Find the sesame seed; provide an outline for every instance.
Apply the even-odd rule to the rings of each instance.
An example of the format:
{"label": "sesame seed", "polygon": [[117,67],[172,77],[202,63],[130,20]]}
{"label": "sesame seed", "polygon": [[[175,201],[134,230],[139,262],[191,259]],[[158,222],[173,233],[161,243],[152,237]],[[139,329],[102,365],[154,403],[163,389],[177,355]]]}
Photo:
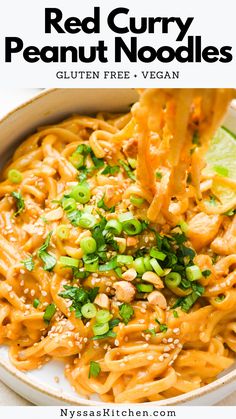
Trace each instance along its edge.
{"label": "sesame seed", "polygon": [[116,339],[114,342],[115,346],[119,346],[119,340]]}
{"label": "sesame seed", "polygon": [[166,358],[170,357],[170,354],[169,353],[165,353],[164,352],[163,357]]}
{"label": "sesame seed", "polygon": [[152,355],[148,355],[147,358],[147,360],[151,360],[150,361],[154,359],[154,356]]}
{"label": "sesame seed", "polygon": [[164,359],[163,355],[160,355],[158,359],[160,359],[158,360],[162,362]]}
{"label": "sesame seed", "polygon": [[180,333],[180,329],[178,328],[174,328],[173,331],[174,334],[179,334]]}
{"label": "sesame seed", "polygon": [[176,345],[179,343],[179,339],[175,339],[174,342],[175,346]]}

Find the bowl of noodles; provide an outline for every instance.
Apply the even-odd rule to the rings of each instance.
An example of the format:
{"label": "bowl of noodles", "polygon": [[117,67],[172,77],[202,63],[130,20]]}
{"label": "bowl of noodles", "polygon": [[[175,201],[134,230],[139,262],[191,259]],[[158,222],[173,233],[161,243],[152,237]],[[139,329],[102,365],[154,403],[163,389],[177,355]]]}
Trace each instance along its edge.
{"label": "bowl of noodles", "polygon": [[1,144],[0,215],[0,378],[13,389],[35,404],[66,404],[95,405],[103,403],[153,403],[157,405],[212,404],[235,389],[236,315],[236,173],[235,110],[229,106],[236,93],[231,89],[52,89],[42,93],[6,116],[0,123]]}

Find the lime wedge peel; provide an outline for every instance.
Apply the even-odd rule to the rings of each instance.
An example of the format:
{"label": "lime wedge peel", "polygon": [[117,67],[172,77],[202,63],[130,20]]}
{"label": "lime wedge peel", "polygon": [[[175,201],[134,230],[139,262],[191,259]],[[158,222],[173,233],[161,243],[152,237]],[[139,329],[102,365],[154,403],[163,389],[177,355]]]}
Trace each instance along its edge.
{"label": "lime wedge peel", "polygon": [[[219,128],[212,140],[208,151],[206,155],[206,160],[207,164],[203,171],[203,175],[208,176],[214,175],[213,183],[211,189],[212,194],[216,197],[220,204],[215,203],[214,205],[208,201],[204,201],[205,210],[211,214],[216,214],[223,213],[235,207],[236,205],[236,137],[225,128]],[[227,186],[226,178],[231,180]]]}

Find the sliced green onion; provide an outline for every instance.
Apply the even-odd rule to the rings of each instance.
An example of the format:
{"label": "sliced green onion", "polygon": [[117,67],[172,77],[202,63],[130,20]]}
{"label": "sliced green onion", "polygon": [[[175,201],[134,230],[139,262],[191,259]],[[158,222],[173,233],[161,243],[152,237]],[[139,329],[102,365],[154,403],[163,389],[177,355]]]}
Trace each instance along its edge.
{"label": "sliced green onion", "polygon": [[153,247],[152,249],[151,247],[150,256],[153,258],[163,261],[165,260],[166,256],[163,252],[160,252],[157,248]]}
{"label": "sliced green onion", "polygon": [[186,268],[186,275],[188,280],[191,281],[196,281],[202,278],[202,273],[200,269],[197,265],[193,265]]}
{"label": "sliced green onion", "polygon": [[54,303],[50,304],[46,307],[46,309],[44,313],[43,320],[47,323],[49,324],[52,318],[56,312],[56,307]]}
{"label": "sliced green onion", "polygon": [[64,198],[62,201],[62,207],[67,213],[67,211],[70,212],[76,209],[76,203],[75,199],[71,198]]}
{"label": "sliced green onion", "polygon": [[109,331],[109,323],[107,322],[105,323],[101,323],[93,325],[93,327],[92,328],[95,336],[98,335],[98,336],[103,335]]}
{"label": "sliced green onion", "polygon": [[138,283],[140,284],[136,284],[136,287],[139,292],[145,293],[149,293],[153,291],[153,285],[149,284],[142,284]]}
{"label": "sliced green onion", "polygon": [[122,231],[122,226],[121,222],[115,219],[112,219],[108,221],[105,227],[105,230],[109,230],[110,231],[114,234],[116,235],[120,235]]}
{"label": "sliced green onion", "polygon": [[146,270],[144,262],[144,258],[143,257],[139,257],[135,259],[133,263],[133,267],[136,271],[139,274],[143,274]]}
{"label": "sliced green onion", "polygon": [[103,265],[101,265],[99,266],[99,270],[100,272],[104,272],[108,271],[113,270],[116,268],[117,268],[117,259],[118,258],[114,257]]}
{"label": "sliced green onion", "polygon": [[76,169],[78,169],[84,165],[84,158],[82,154],[74,152],[70,157],[69,160]]}
{"label": "sliced green onion", "polygon": [[65,256],[61,256],[59,259],[60,264],[65,267],[71,267],[78,268],[79,266],[79,260],[71,257]]}
{"label": "sliced green onion", "polygon": [[100,364],[98,362],[94,361],[90,361],[90,365],[88,377],[90,378],[92,377],[96,377],[100,374],[101,370]]}
{"label": "sliced green onion", "polygon": [[180,220],[179,225],[182,231],[182,232],[186,234],[188,230],[188,225],[184,220]]}
{"label": "sliced green onion", "polygon": [[133,158],[128,158],[128,160],[127,158],[128,162],[132,169],[135,169],[137,165],[137,160]]}
{"label": "sliced green onion", "polygon": [[88,205],[84,206],[84,212],[87,213],[91,214],[93,209],[93,206],[91,205]]}
{"label": "sliced green onion", "polygon": [[114,270],[116,274],[119,278],[122,278],[122,269],[119,267],[115,268]]}
{"label": "sliced green onion", "polygon": [[38,299],[34,299],[33,303],[33,307],[36,308],[39,306],[40,302]]}
{"label": "sliced green onion", "polygon": [[97,272],[99,267],[98,261],[93,262],[89,263],[89,262],[84,264],[85,271],[90,272]]}
{"label": "sliced green onion", "polygon": [[81,308],[81,312],[83,317],[89,319],[94,318],[96,315],[97,311],[95,305],[92,303],[86,303],[88,304],[84,304]]}
{"label": "sliced green onion", "polygon": [[75,186],[70,193],[70,197],[74,198],[76,202],[83,204],[87,203],[90,199],[91,196],[89,188],[85,185],[80,184],[80,185]]}
{"label": "sliced green onion", "polygon": [[15,169],[12,169],[8,171],[8,178],[11,183],[17,184],[21,183],[21,182],[23,178],[23,177],[20,171],[19,171]]}
{"label": "sliced green onion", "polygon": [[68,239],[69,235],[69,231],[70,231],[68,226],[66,225],[59,225],[56,230],[56,234],[60,239],[65,240],[63,239]]}
{"label": "sliced green onion", "polygon": [[165,278],[165,282],[166,286],[170,289],[177,288],[179,285],[181,281],[181,275],[179,273],[175,272],[170,272]]}
{"label": "sliced green onion", "polygon": [[118,255],[117,258],[117,264],[120,265],[127,265],[127,266],[132,264],[133,262],[133,257],[128,255]]}
{"label": "sliced green onion", "polygon": [[92,237],[83,237],[80,242],[80,246],[84,254],[91,254],[95,252],[97,248],[97,245],[95,239]]}
{"label": "sliced green onion", "polygon": [[119,214],[118,219],[121,223],[126,221],[129,220],[133,219],[133,214],[130,212],[125,212],[127,213],[123,213]]}
{"label": "sliced green onion", "polygon": [[132,204],[137,207],[139,207],[137,208],[141,207],[144,202],[144,199],[136,195],[132,195],[131,194],[130,199],[131,204]]}
{"label": "sliced green onion", "polygon": [[98,222],[98,221],[95,216],[91,215],[93,214],[85,213],[79,218],[78,223],[79,226],[86,229],[90,229],[94,227]]}
{"label": "sliced green onion", "polygon": [[125,231],[127,235],[132,236],[136,235],[141,233],[142,229],[142,225],[141,222],[136,219],[132,218],[134,219],[132,219],[122,222],[122,226],[124,231]]}
{"label": "sliced green onion", "polygon": [[164,272],[160,265],[156,259],[152,258],[150,261],[150,263],[153,269],[157,274],[157,275],[162,276],[163,276]]}
{"label": "sliced green onion", "polygon": [[151,257],[147,255],[146,256],[145,255],[143,259],[144,261],[145,270],[147,271],[152,271],[153,268],[152,267],[151,262],[150,264]]}
{"label": "sliced green onion", "polygon": [[111,320],[112,316],[112,314],[107,310],[99,310],[96,314],[96,319],[97,323],[102,324],[107,323]]}

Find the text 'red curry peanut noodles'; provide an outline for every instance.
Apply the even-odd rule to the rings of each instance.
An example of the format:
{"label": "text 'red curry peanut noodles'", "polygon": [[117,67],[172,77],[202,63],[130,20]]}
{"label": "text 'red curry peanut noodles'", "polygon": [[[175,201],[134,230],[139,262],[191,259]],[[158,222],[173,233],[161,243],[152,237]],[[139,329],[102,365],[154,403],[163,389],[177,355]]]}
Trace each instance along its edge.
{"label": "text 'red curry peanut noodles'", "polygon": [[210,141],[219,127],[234,93],[232,89],[141,89],[139,102],[126,114],[97,113],[96,117],[74,116],[58,124],[41,128],[20,145],[1,174],[0,193],[0,344],[8,344],[11,362],[19,369],[25,371],[38,368],[53,358],[65,361],[65,375],[78,393],[86,398],[96,393],[103,401],[120,403],[156,401],[186,393],[209,383],[234,363],[236,348],[236,216],[236,180],[229,176],[227,168],[215,164],[215,170],[206,170],[205,157]]}

